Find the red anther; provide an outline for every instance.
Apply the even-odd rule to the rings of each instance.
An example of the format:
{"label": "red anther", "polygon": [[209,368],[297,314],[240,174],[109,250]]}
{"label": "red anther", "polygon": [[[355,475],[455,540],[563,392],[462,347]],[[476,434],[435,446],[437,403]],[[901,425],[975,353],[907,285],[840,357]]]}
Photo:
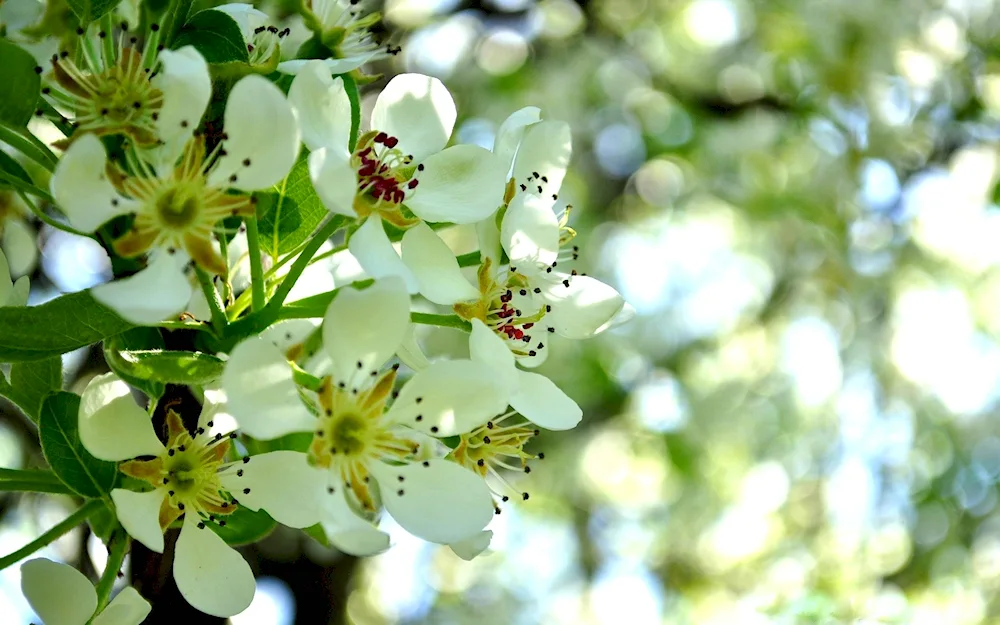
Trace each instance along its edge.
{"label": "red anther", "polygon": [[413,189],[417,187],[418,183],[418,179],[411,179],[407,185],[408,189]]}
{"label": "red anther", "polygon": [[385,143],[388,138],[387,134],[383,132],[379,132],[376,136],[374,140],[375,143]]}
{"label": "red anther", "polygon": [[524,336],[524,332],[520,330],[516,329],[515,328],[514,334],[514,338],[518,340],[522,340]]}
{"label": "red anther", "polygon": [[529,329],[533,327],[534,323],[528,322],[530,323],[526,323],[521,326],[525,329]]}
{"label": "red anther", "polygon": [[398,139],[395,137],[389,137],[383,141],[385,146],[391,149],[395,147],[398,143]]}

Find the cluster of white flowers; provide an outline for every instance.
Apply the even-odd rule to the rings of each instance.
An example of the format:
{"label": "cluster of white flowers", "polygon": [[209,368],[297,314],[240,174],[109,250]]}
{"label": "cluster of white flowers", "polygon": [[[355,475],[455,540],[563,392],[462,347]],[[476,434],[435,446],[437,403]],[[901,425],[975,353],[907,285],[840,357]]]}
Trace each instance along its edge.
{"label": "cluster of white flowers", "polygon": [[[165,424],[160,432],[125,382],[112,372],[92,379],[79,399],[78,430],[83,447],[98,460],[114,462],[127,479],[109,493],[118,521],[133,539],[162,554],[168,529],[181,528],[173,552],[173,576],[182,595],[197,609],[224,618],[246,609],[255,594],[251,567],[218,533],[240,508],[263,512],[291,529],[319,527],[330,543],[348,554],[371,555],[389,548],[389,536],[378,527],[386,513],[410,533],[472,559],[490,544],[489,523],[507,501],[530,498],[507,474],[530,471],[530,461],[544,457],[529,444],[540,431],[572,429],[583,418],[580,407],[544,375],[527,370],[545,361],[552,333],[568,339],[586,339],[627,318],[628,307],[613,288],[572,268],[578,253],[559,192],[571,155],[570,128],[530,107],[513,113],[500,127],[493,148],[449,144],[458,114],[452,96],[438,79],[418,74],[397,75],[384,86],[365,125],[342,73],[395,51],[374,41],[367,28],[376,20],[352,3],[315,0],[307,19],[333,59],[286,61],[277,68],[294,76],[286,94],[259,72],[250,72],[230,86],[221,123],[204,119],[214,92],[210,65],[194,46],[159,51],[154,38],[141,53],[123,29],[117,45],[83,54],[84,68],[57,54],[43,95],[73,116],[75,127],[51,178],[51,195],[74,229],[90,233],[119,221],[109,252],[139,262],[142,270],[91,289],[94,297],[133,324],[156,326],[207,318],[206,305],[224,306],[222,324],[255,318],[234,303],[238,283],[266,299],[281,281],[258,284],[232,258],[261,253],[247,239],[257,233],[258,192],[273,191],[293,170],[305,146],[309,179],[318,200],[343,227],[342,258],[353,258],[364,274],[327,292],[329,305],[310,320],[267,322],[214,351],[226,362],[217,382],[191,387],[204,403],[198,419],[164,404]],[[93,589],[82,577],[44,559],[24,564],[25,593],[46,622],[85,622],[94,613]],[[442,307],[451,326],[468,331],[468,359],[428,358],[414,339],[412,296]],[[283,33],[248,5],[225,5],[245,39],[252,65],[275,65]],[[469,225],[479,239],[479,254],[467,271],[437,232],[447,225]],[[140,622],[150,607],[131,588],[92,622]],[[71,598],[73,617],[48,612],[44,597],[55,591]],[[0,301],[23,302],[27,285],[0,284]],[[238,245],[222,222],[234,218],[253,225]],[[123,136],[120,153],[110,153],[102,136]],[[305,240],[284,261],[309,261]],[[293,433],[307,433],[308,445],[281,444]],[[43,575],[59,582],[43,590],[31,586]],[[248,453],[262,440],[273,444],[266,453]]]}

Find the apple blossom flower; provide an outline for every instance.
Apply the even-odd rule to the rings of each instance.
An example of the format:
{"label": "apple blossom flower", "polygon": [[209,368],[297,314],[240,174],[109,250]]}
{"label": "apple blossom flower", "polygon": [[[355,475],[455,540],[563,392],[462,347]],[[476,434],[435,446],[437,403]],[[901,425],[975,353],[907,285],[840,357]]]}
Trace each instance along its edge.
{"label": "apple blossom flower", "polygon": [[[333,55],[322,61],[330,74],[343,74],[356,69],[366,63],[396,55],[402,49],[389,43],[380,43],[378,38],[371,30],[381,19],[381,12],[370,11],[363,0],[308,0],[304,15],[306,24],[315,34],[319,41]],[[290,74],[296,74],[308,63],[309,59],[295,59],[281,63],[278,67],[279,71]]]}
{"label": "apple blossom flower", "polygon": [[160,135],[164,144],[141,156],[132,151],[126,152],[133,173],[127,173],[108,161],[104,147],[95,135],[85,135],[73,143],[60,160],[51,179],[52,194],[75,228],[91,232],[116,215],[134,214],[133,228],[114,242],[115,251],[124,258],[149,254],[148,266],[133,276],[93,288],[94,297],[134,323],[152,324],[183,311],[191,299],[192,285],[183,272],[189,258],[208,272],[224,276],[228,266],[218,251],[214,233],[217,222],[227,217],[254,214],[253,191],[268,188],[284,178],[295,162],[299,147],[299,132],[294,113],[280,90],[260,75],[248,75],[237,82],[231,90],[224,116],[224,132],[216,146],[206,146],[206,136],[194,134],[212,91],[205,60],[190,45],[173,52],[161,52],[164,67],[183,66],[176,76],[188,76],[192,96],[186,104],[160,110],[160,120],[171,119],[170,133]]}
{"label": "apple blossom flower", "polygon": [[309,527],[319,521],[318,501],[323,484],[316,479],[315,472],[294,452],[276,451],[230,461],[230,440],[237,435],[214,423],[221,409],[218,393],[206,392],[206,400],[194,432],[189,431],[176,411],[167,409],[167,444],[158,439],[148,415],[131,398],[128,386],[111,373],[93,378],[82,395],[79,416],[79,434],[84,447],[98,459],[119,462],[119,471],[149,485],[150,489],[140,492],[117,487],[111,493],[118,519],[129,534],[154,552],[164,552],[164,531],[179,518],[182,524],[174,555],[173,574],[180,592],[193,607],[219,617],[231,616],[248,607],[255,590],[254,576],[246,561],[209,527],[214,524],[224,527],[227,518],[241,505],[251,510],[265,509],[274,520],[293,528]]}
{"label": "apple blossom flower", "polygon": [[133,587],[126,587],[99,613],[95,615],[98,603],[97,593],[91,582],[80,572],[71,566],[42,558],[36,558],[21,564],[21,586],[23,594],[44,625],[140,625],[152,609],[150,605]]}
{"label": "apple blossom flower", "polygon": [[23,306],[27,305],[30,287],[28,276],[22,276],[16,281],[12,281],[7,259],[2,250],[0,250],[0,307],[11,306]]}
{"label": "apple blossom flower", "polygon": [[[65,50],[51,57],[51,73],[45,75],[42,96],[55,107],[70,113],[69,121],[76,127],[72,137],[56,142],[57,147],[65,148],[80,136],[90,132],[99,136],[120,134],[126,136],[139,148],[150,148],[156,145],[172,122],[170,111],[183,108],[201,85],[189,84],[190,76],[187,65],[179,63],[159,63],[165,56],[158,48],[160,34],[158,25],[153,23],[144,37],[144,50],[138,48],[139,37],[130,32],[127,21],[123,21],[116,41],[110,46],[105,45],[107,38],[114,38],[114,33],[105,32],[97,23],[77,30],[81,53],[78,57]],[[39,67],[35,69],[41,74],[45,69]]]}
{"label": "apple blossom flower", "polygon": [[252,337],[234,348],[221,381],[229,399],[228,408],[244,432],[256,438],[270,439],[294,432],[313,432],[308,452],[301,454],[326,481],[328,495],[323,525],[331,542],[347,552],[359,554],[386,547],[384,536],[369,523],[380,503],[404,529],[426,540],[446,544],[477,534],[489,521],[494,511],[487,486],[475,473],[453,462],[423,452],[439,438],[471,431],[507,407],[507,393],[490,365],[469,360],[440,361],[417,373],[395,394],[396,367],[382,368],[404,340],[409,324],[409,297],[400,278],[384,278],[362,291],[345,287],[327,308],[322,331],[330,369],[315,393],[297,387],[282,348],[264,337]]}
{"label": "apple blossom flower", "polygon": [[371,130],[362,134],[353,153],[348,150],[350,127],[350,104],[341,79],[332,79],[328,69],[318,60],[305,64],[290,86],[289,100],[299,113],[305,145],[312,151],[309,157],[310,176],[317,194],[328,210],[364,221],[349,241],[349,249],[370,276],[377,278],[396,274],[405,280],[411,293],[417,285],[390,243],[381,221],[406,229],[422,220],[463,224],[474,223],[493,213],[501,202],[506,178],[497,157],[487,149],[471,145],[446,147],[456,119],[456,108],[450,93],[438,79],[418,74],[404,74],[394,77],[378,96],[371,117]]}
{"label": "apple blossom flower", "polygon": [[290,30],[286,28],[280,30],[270,22],[269,15],[247,3],[228,3],[216,6],[211,9],[225,13],[234,20],[240,29],[248,52],[250,66],[257,67],[266,67],[272,71],[277,68],[281,54],[280,47],[280,41],[289,34]]}

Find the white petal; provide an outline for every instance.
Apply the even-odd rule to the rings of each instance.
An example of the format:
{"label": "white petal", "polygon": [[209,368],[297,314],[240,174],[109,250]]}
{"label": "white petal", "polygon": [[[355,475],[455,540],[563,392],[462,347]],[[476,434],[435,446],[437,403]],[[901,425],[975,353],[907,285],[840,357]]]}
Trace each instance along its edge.
{"label": "white petal", "polygon": [[357,177],[349,162],[350,155],[345,146],[332,146],[319,149],[310,153],[308,159],[310,177],[316,192],[324,206],[333,213],[356,217],[353,205],[357,183]]}
{"label": "white petal", "polygon": [[238,429],[238,425],[234,417],[228,413],[228,403],[225,391],[216,386],[204,388],[202,408],[197,421],[197,428],[204,428],[206,435],[210,437],[216,434],[226,435]]}
{"label": "white petal", "polygon": [[23,594],[45,625],[84,625],[89,620],[97,606],[97,595],[93,585],[84,575],[71,566],[41,558],[37,558],[24,563],[21,567],[21,588]]}
{"label": "white petal", "polygon": [[165,144],[157,150],[160,169],[172,167],[200,122],[212,95],[212,85],[207,63],[194,47],[189,45],[176,50],[161,50],[158,57],[163,65],[151,83],[163,93],[163,104],[158,113],[156,124],[156,133]]}
{"label": "white petal", "polygon": [[175,317],[185,310],[192,296],[192,287],[184,273],[178,259],[171,255],[165,253],[155,255],[146,268],[131,276],[94,287],[90,291],[97,301],[111,308],[124,319],[139,325],[154,325],[167,318]]}
{"label": "white petal", "polygon": [[518,355],[516,358],[516,362],[522,367],[529,368],[534,368],[542,365],[546,361],[550,351],[548,347],[536,350],[535,356],[527,355]]}
{"label": "white petal", "polygon": [[398,523],[409,532],[428,541],[445,544],[461,541],[479,532],[489,523],[495,513],[492,498],[485,482],[475,473],[457,464],[441,459],[432,459],[425,462],[394,467],[383,463],[371,463],[370,469],[380,486],[384,506]]}
{"label": "white petal", "polygon": [[456,145],[428,157],[421,163],[425,169],[419,173],[417,189],[407,194],[406,205],[419,217],[427,221],[463,224],[478,222],[496,211],[502,203],[505,186],[505,175],[497,156],[482,147],[471,145]]}
{"label": "white petal", "polygon": [[598,334],[606,330],[620,326],[631,321],[636,315],[636,310],[632,305],[627,302],[624,302],[623,306],[618,313],[606,323],[596,330],[594,334]]}
{"label": "white petal", "polygon": [[[375,50],[358,55],[338,59],[330,58],[322,61],[330,74],[344,74],[356,69],[371,59],[378,54],[379,50]],[[286,74],[297,75],[311,61],[304,59],[296,59],[279,63],[277,70]]]}
{"label": "white petal", "polygon": [[478,299],[479,295],[478,289],[472,286],[463,274],[453,253],[431,228],[422,222],[405,231],[401,244],[402,260],[412,271],[419,286],[420,294],[436,304],[451,305],[459,302]]}
{"label": "white petal", "polygon": [[518,193],[510,203],[504,215],[501,227],[501,242],[510,259],[510,264],[523,273],[529,273],[540,265],[550,265],[556,260],[559,249],[559,228],[558,221],[552,210],[552,201],[536,195],[527,193]]}
{"label": "white petal", "polygon": [[454,553],[463,560],[470,561],[479,555],[489,547],[493,534],[492,530],[485,530],[476,534],[469,538],[448,545]]}
{"label": "white petal", "polygon": [[421,347],[416,337],[416,324],[409,324],[406,337],[403,342],[397,350],[397,355],[402,363],[415,371],[420,371],[430,366],[430,362]]}
{"label": "white petal", "polygon": [[[553,194],[558,194],[570,160],[571,152],[571,134],[569,126],[565,122],[543,121],[528,128],[525,132],[514,161],[513,178],[517,184],[525,184],[529,193],[539,193],[550,200]],[[538,186],[542,186],[542,192],[537,191]]]}
{"label": "white petal", "polygon": [[271,343],[284,353],[290,348],[303,342],[320,325],[320,321],[312,319],[293,319],[279,322],[267,328],[259,334],[260,338]]}
{"label": "white petal", "polygon": [[252,337],[235,346],[223,372],[222,387],[227,396],[227,410],[237,421],[244,432],[255,438],[272,439],[294,432],[311,431],[315,428],[315,418],[306,408],[299,396],[289,364],[280,350],[271,343],[258,337]]}
{"label": "white petal", "polygon": [[386,550],[389,546],[389,536],[364,519],[355,514],[345,499],[346,490],[339,479],[332,482],[334,490],[323,495],[323,516],[322,526],[329,542],[342,552],[359,557],[374,555]]}
{"label": "white petal", "polygon": [[38,258],[38,249],[35,238],[36,234],[25,222],[20,219],[12,218],[5,221],[0,227],[2,231],[2,241],[0,245],[8,256],[10,273],[11,277],[18,277],[29,274],[35,266]]}
{"label": "white petal", "polygon": [[131,395],[128,385],[112,373],[95,376],[83,391],[78,416],[79,434],[84,447],[97,458],[109,461],[121,461],[145,455],[159,455],[166,449],[156,435],[149,415],[137,405]]}
{"label": "white petal", "polygon": [[300,146],[300,132],[294,111],[282,92],[271,82],[259,75],[251,74],[238,81],[229,94],[224,116],[224,131],[229,137],[223,144],[226,154],[217,161],[208,178],[211,184],[249,191],[265,189],[281,181],[288,173],[297,159]]}
{"label": "white petal", "polygon": [[129,535],[140,542],[154,552],[163,553],[164,545],[163,532],[159,523],[159,513],[163,502],[167,495],[165,489],[160,488],[142,493],[132,491],[124,489],[113,489],[111,493],[112,500],[115,504],[117,517]]}
{"label": "white petal", "polygon": [[499,264],[502,250],[499,226],[496,219],[496,211],[476,224],[476,230],[480,253],[481,260],[484,261],[488,258],[492,261],[494,268]]}
{"label": "white petal", "polygon": [[504,387],[502,376],[497,373],[492,366],[478,362],[463,360],[446,360],[432,363],[429,367],[416,373],[403,387],[386,416],[390,420],[410,426],[420,431],[437,436],[448,436],[469,431],[485,423],[492,417],[502,412],[508,405],[509,388]]}
{"label": "white petal", "polygon": [[322,147],[331,147],[347,150],[351,126],[351,106],[341,78],[332,79],[330,71],[321,60],[311,60],[304,65],[292,82],[288,94],[288,100],[297,112],[302,132],[302,141],[310,151],[314,151]]}
{"label": "white petal", "polygon": [[454,99],[441,81],[435,78],[419,74],[401,74],[393,77],[377,98],[371,117],[371,129],[382,131],[399,140],[398,148],[405,154],[412,155],[417,162],[441,150],[446,146],[454,126],[457,115]]}
{"label": "white petal", "polygon": [[6,301],[5,306],[26,306],[28,299],[30,286],[28,276],[22,276],[15,282],[10,290]]}
{"label": "white petal", "polygon": [[519,370],[517,374],[517,392],[510,398],[510,405],[531,422],[549,430],[566,430],[574,427],[582,420],[582,411],[579,406],[550,380],[543,375]]}
{"label": "white petal", "polygon": [[501,160],[505,166],[503,170],[505,174],[509,174],[519,145],[528,127],[540,121],[540,108],[529,106],[514,112],[503,122],[497,132],[494,143],[493,151]]}
{"label": "white petal", "polygon": [[252,601],[255,591],[255,579],[250,567],[240,554],[226,544],[217,534],[207,527],[197,528],[198,521],[195,515],[186,514],[176,547],[173,569],[174,577],[181,594],[191,605],[201,611],[214,616],[227,617],[243,611]]}
{"label": "white petal", "polygon": [[133,587],[129,586],[122,590],[108,606],[93,620],[92,625],[140,625],[151,611],[151,606]]}
{"label": "white petal", "polygon": [[245,41],[249,43],[252,39],[254,29],[266,23],[269,19],[268,15],[249,4],[243,3],[229,3],[212,7],[213,10],[221,11],[233,19],[239,27],[243,35]]}
{"label": "white petal", "polygon": [[[287,450],[281,450],[252,456],[249,462],[238,464],[244,475],[240,476],[233,472],[221,477],[221,484],[232,493],[239,493],[239,504],[255,511],[263,508],[275,521],[292,528],[310,527],[320,521],[320,502],[326,488],[327,472],[310,466],[304,453]],[[244,492],[249,487],[250,493]]]}
{"label": "white petal", "polygon": [[134,202],[119,195],[107,179],[105,172],[106,152],[99,138],[92,134],[86,134],[74,141],[59,160],[50,182],[50,186],[54,199],[73,227],[86,232],[92,232],[115,216],[126,213],[134,206]]}
{"label": "white petal", "polygon": [[8,261],[2,249],[0,249],[0,306],[5,306],[10,297],[13,287],[13,283],[10,276]]}
{"label": "white petal", "polygon": [[385,233],[382,221],[377,215],[371,215],[351,238],[348,244],[349,250],[369,275],[376,279],[393,276],[400,278],[404,281],[408,292],[415,293],[419,291],[419,284],[411,271],[399,256]]}
{"label": "white petal", "polygon": [[334,363],[333,373],[335,382],[346,382],[357,376],[367,378],[371,371],[376,371],[393,355],[405,337],[409,320],[409,307],[410,301],[403,284],[398,278],[385,278],[378,280],[370,287],[362,291],[345,287],[331,303],[324,318],[323,331],[323,344]]}
{"label": "white petal", "polygon": [[516,389],[517,373],[514,356],[503,339],[490,329],[480,319],[473,319],[469,343],[470,356],[472,360],[486,365],[494,371],[502,386],[512,391]]}
{"label": "white petal", "polygon": [[573,276],[563,274],[557,277],[568,281],[568,287],[562,282],[547,284],[542,287],[542,296],[551,304],[552,310],[544,317],[544,323],[553,327],[558,334],[573,339],[583,339],[594,335],[619,313],[624,305],[624,300],[614,288],[592,277],[579,275]]}

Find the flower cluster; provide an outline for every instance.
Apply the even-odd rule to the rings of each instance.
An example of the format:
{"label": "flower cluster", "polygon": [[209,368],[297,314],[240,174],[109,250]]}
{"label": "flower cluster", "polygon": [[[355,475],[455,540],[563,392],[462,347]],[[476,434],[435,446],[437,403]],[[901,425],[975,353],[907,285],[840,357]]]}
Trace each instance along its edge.
{"label": "flower cluster", "polygon": [[[286,31],[248,5],[224,4],[197,24],[227,23],[242,36],[247,52],[240,65],[194,43],[172,46],[155,24],[141,37],[103,20],[79,31],[79,48],[55,55],[42,80],[52,119],[71,122],[51,175],[50,196],[76,233],[91,234],[117,263],[115,278],[90,290],[100,311],[113,310],[123,327],[151,326],[153,339],[104,335],[110,373],[91,378],[72,413],[80,447],[97,467],[111,467],[116,478],[94,501],[114,512],[115,528],[155,552],[172,554],[173,578],[186,601],[205,613],[227,618],[247,608],[255,592],[254,572],[233,546],[262,536],[248,526],[263,522],[305,530],[345,552],[363,557],[389,548],[389,535],[379,527],[387,515],[411,534],[473,559],[490,545],[489,523],[510,502],[530,499],[515,473],[528,473],[543,455],[532,442],[541,430],[570,430],[583,418],[580,407],[537,368],[559,340],[589,338],[627,318],[628,308],[615,289],[573,268],[579,252],[560,191],[571,157],[571,133],[566,123],[542,120],[538,108],[522,108],[501,124],[493,148],[450,143],[458,112],[450,93],[437,78],[416,74],[395,75],[379,92],[369,120],[360,119],[357,68],[396,53],[368,30],[380,18],[355,2],[315,1],[300,10],[313,33],[299,59],[280,61]],[[25,593],[46,622],[84,622],[107,602],[78,574],[43,559],[24,564]],[[467,332],[468,358],[428,357],[418,344],[413,324],[427,322]],[[143,619],[150,605],[128,588],[92,622],[132,623]],[[475,233],[480,252],[458,257],[438,234],[453,225]],[[25,305],[28,283],[9,281],[5,258],[0,256],[0,305]],[[330,259],[357,269],[349,279],[319,261]],[[437,313],[414,313],[415,295],[440,308]],[[292,75],[280,88],[266,76],[276,69]],[[57,610],[45,597],[53,591],[71,597]],[[186,351],[163,349],[167,332],[181,344]],[[178,386],[200,403],[200,411],[175,393]],[[35,582],[45,575],[59,583],[40,590]],[[315,221],[301,206],[317,206]],[[99,333],[107,320],[86,328]]]}

